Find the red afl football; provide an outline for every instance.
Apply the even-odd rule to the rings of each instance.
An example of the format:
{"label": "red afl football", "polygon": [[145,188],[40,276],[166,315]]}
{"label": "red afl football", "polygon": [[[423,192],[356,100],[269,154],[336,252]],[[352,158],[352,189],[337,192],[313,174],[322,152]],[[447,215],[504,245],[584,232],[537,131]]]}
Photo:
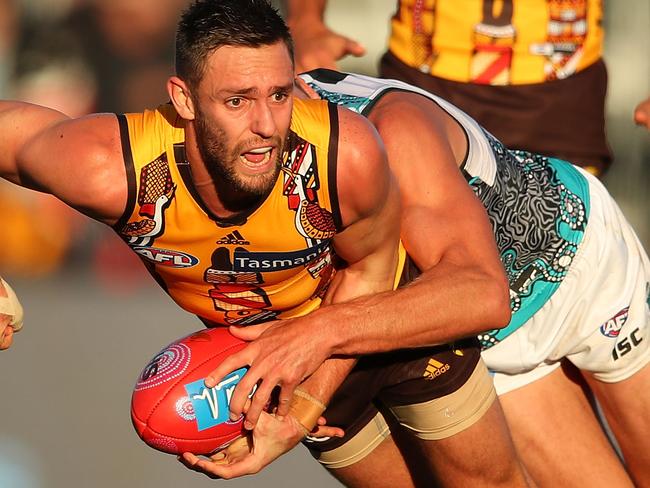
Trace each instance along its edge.
{"label": "red afl football", "polygon": [[132,422],[140,438],[150,446],[160,451],[172,454],[187,452],[208,455],[224,447],[243,434],[243,418],[235,422],[229,420],[229,402],[233,389],[247,371],[245,367],[229,374],[213,388],[206,388],[203,379],[227,357],[245,346],[244,342],[232,336],[226,328],[202,329],[174,342],[157,354],[142,371],[133,390],[131,409]]}

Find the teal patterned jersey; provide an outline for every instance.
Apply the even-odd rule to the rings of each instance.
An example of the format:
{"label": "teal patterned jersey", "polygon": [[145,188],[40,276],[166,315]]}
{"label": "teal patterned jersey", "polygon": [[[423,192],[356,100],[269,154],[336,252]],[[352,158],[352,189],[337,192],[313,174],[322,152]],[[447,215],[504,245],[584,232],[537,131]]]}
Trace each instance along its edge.
{"label": "teal patterned jersey", "polygon": [[300,75],[321,97],[367,116],[376,102],[387,92],[398,90],[418,93],[432,100],[457,121],[466,133],[468,144],[467,155],[460,169],[476,195],[484,205],[493,228],[495,239],[509,280],[512,318],[506,327],[481,334],[479,338],[484,348],[495,345],[520,327],[548,301],[564,279],[582,240],[589,216],[589,188],[586,179],[576,167],[567,162],[521,151],[510,150],[462,111],[448,102],[421,89],[396,80],[387,80],[328,70],[316,70]]}

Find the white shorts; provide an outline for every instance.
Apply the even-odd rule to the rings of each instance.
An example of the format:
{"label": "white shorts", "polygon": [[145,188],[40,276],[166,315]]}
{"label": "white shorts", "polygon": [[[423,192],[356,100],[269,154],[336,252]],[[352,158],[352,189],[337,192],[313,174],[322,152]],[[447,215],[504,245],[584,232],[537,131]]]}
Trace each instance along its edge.
{"label": "white shorts", "polygon": [[485,362],[494,375],[495,388],[499,395],[530,383],[548,374],[558,367],[565,357],[580,369],[593,373],[594,377],[603,382],[618,382],[630,377],[650,362],[649,311],[650,262],[634,231],[600,181],[582,170],[590,188],[590,215],[585,233],[569,271],[557,290],[539,311],[511,335],[482,353]]}

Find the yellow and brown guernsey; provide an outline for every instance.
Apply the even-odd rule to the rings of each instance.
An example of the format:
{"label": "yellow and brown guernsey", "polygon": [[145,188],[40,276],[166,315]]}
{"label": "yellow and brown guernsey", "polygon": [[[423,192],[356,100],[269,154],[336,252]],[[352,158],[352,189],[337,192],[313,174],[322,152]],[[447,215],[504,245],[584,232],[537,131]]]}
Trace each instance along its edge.
{"label": "yellow and brown guernsey", "polygon": [[267,199],[256,208],[236,219],[220,219],[207,209],[193,187],[189,165],[185,156],[183,122],[170,104],[143,113],[118,115],[129,188],[128,205],[124,215],[113,228],[142,259],[150,272],[177,303],[209,324],[253,324],[277,318],[286,318],[307,313],[318,306],[334,274],[331,239],[341,226],[336,187],[338,124],[336,106],[326,102],[296,100],[288,144],[279,178]]}
{"label": "yellow and brown guernsey", "polygon": [[452,81],[497,85],[511,85],[537,83],[565,78],[586,68],[601,58],[603,46],[602,16],[603,12],[602,0],[400,0],[398,10],[393,19],[389,47],[391,52],[404,63],[425,73]]}

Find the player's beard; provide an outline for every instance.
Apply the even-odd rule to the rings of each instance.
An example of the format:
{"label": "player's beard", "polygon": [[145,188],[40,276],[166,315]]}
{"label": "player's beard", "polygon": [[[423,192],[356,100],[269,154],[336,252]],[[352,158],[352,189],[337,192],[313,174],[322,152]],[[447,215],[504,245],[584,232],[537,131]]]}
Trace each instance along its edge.
{"label": "player's beard", "polygon": [[[267,139],[257,138],[238,143],[230,152],[227,147],[225,131],[218,127],[211,128],[203,114],[197,112],[195,122],[198,148],[206,168],[211,177],[219,199],[226,209],[233,212],[240,212],[252,208],[269,195],[275,184],[281,169],[284,146],[279,134]],[[248,149],[256,146],[273,146],[277,149],[274,169],[270,173],[255,175],[241,175],[237,171],[240,155]]]}

